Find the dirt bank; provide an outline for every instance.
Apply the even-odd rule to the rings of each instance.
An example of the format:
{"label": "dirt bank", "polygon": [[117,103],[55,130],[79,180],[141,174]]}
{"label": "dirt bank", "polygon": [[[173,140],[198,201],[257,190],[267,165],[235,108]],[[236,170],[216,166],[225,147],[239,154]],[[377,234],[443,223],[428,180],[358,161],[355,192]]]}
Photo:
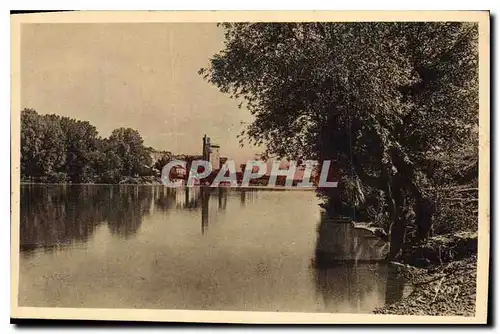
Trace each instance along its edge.
{"label": "dirt bank", "polygon": [[476,290],[477,232],[459,232],[451,234],[435,236],[422,245],[410,247],[403,251],[400,261],[406,264],[398,263],[398,275],[407,280],[413,289],[410,295],[394,304],[375,310],[374,313],[381,314],[424,315],[438,315],[473,316],[475,312]]}
{"label": "dirt bank", "polygon": [[401,265],[401,275],[405,276],[413,286],[415,288],[409,296],[394,304],[375,310],[374,313],[381,314],[418,315],[465,316],[474,316],[475,311],[476,293],[476,255],[465,259],[431,267],[426,269],[421,269],[405,265]]}

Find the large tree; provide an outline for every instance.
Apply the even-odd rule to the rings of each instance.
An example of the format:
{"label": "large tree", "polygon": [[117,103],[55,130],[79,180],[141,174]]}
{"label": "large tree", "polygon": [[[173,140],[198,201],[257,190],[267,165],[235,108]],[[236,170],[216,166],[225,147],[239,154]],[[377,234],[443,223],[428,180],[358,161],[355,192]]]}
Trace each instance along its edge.
{"label": "large tree", "polygon": [[244,132],[253,143],[266,145],[268,154],[297,159],[334,160],[340,171],[341,189],[321,189],[329,211],[337,214],[350,211],[355,206],[354,215],[364,214],[358,209],[364,206],[368,215],[374,204],[366,202],[367,195],[382,194],[385,204],[381,207],[390,216],[391,248],[390,257],[395,257],[403,245],[407,220],[404,209],[412,205],[420,240],[425,239],[430,231],[433,205],[424,190],[432,179],[428,169],[423,168],[430,156],[454,151],[461,147],[478,121],[478,79],[477,26],[471,23],[445,22],[399,23],[245,23],[223,24],[225,31],[225,48],[211,58],[209,67],[199,71],[205,78],[245,106],[256,118]]}
{"label": "large tree", "polygon": [[127,176],[135,176],[151,166],[151,157],[146,147],[144,146],[142,138],[138,131],[130,128],[121,128],[113,130],[113,131],[108,140],[109,147],[114,153],[120,157],[122,164],[122,175]]}
{"label": "large tree", "polygon": [[35,176],[45,176],[56,173],[65,163],[65,155],[62,153],[65,151],[64,142],[65,134],[58,121],[50,117],[39,115],[34,109],[22,109],[21,114],[21,175],[23,178]]}
{"label": "large tree", "polygon": [[99,139],[97,129],[87,121],[82,121],[69,118],[52,115],[52,117],[57,117],[65,134],[66,158],[65,171],[72,182],[79,183],[84,183],[93,181],[94,174],[93,165],[95,162],[97,148]]}

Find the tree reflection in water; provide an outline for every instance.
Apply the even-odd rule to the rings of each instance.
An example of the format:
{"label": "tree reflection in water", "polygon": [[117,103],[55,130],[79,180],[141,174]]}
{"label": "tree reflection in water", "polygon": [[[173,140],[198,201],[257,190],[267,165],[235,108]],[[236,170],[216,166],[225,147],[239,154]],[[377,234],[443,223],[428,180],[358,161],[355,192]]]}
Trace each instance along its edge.
{"label": "tree reflection in water", "polygon": [[[206,233],[210,220],[210,212],[222,211],[226,210],[228,193],[232,191],[239,192],[241,206],[245,204],[247,198],[252,199],[254,192],[243,189],[213,188],[204,187],[182,188],[169,188],[162,186],[132,185],[21,185],[20,214],[20,248],[23,253],[28,254],[32,251],[39,248],[49,250],[78,242],[85,242],[92,236],[98,226],[105,224],[112,234],[124,238],[134,237],[140,228],[144,217],[156,212],[162,212],[167,213],[171,210],[190,210],[201,211],[201,232]],[[209,204],[212,197],[217,199],[217,210],[212,209]]]}
{"label": "tree reflection in water", "polygon": [[385,254],[385,247],[375,240],[366,237],[365,232],[354,228],[350,223],[336,222],[323,216],[318,227],[314,262],[316,288],[327,309],[332,312],[344,312],[348,309],[352,312],[369,312],[378,307],[395,302],[402,298],[405,287],[405,282],[397,276],[397,271],[394,267],[382,261]]}
{"label": "tree reflection in water", "polygon": [[[233,276],[245,271],[246,266],[255,266],[256,291],[261,291],[264,299],[273,297],[280,301],[280,293],[288,297],[289,291],[310,295],[311,308],[329,312],[370,312],[375,308],[398,300],[406,289],[394,268],[379,262],[382,255],[376,241],[364,237],[347,224],[332,223],[325,216],[321,219],[315,237],[316,216],[309,220],[310,216],[317,212],[314,201],[306,202],[310,197],[296,196],[292,208],[308,207],[298,218],[293,211],[287,215],[282,224],[268,225],[281,220],[289,205],[284,200],[290,193],[274,196],[265,190],[218,188],[169,188],[161,186],[111,185],[22,185],[21,190],[21,247],[24,259],[38,261],[37,257],[30,257],[35,249],[51,251],[60,247],[77,248],[95,235],[95,241],[118,242],[117,246],[95,247],[90,243],[83,254],[68,252],[77,258],[102,261],[103,273],[113,270],[128,272],[120,259],[123,247],[134,245],[136,236],[140,233],[137,242],[147,240],[148,244],[143,253],[135,249],[130,252],[140,254],[136,260],[145,263],[141,256],[153,256],[156,263],[173,263],[185,269],[187,273],[166,270],[167,265],[154,267],[149,277],[160,277],[154,288],[164,287],[166,277],[176,276],[178,285],[171,286],[174,292],[188,280],[209,284],[198,278],[215,276],[213,268],[220,269],[215,277],[225,283],[227,289],[218,293],[237,295],[248,283],[245,277],[232,283]],[[212,254],[212,263],[207,262],[206,251],[208,246],[218,248]],[[196,249],[188,260],[183,256],[184,248]],[[266,224],[255,224],[256,217],[242,215],[261,215]],[[305,264],[312,255],[315,265],[312,269]],[[176,233],[164,239],[162,234],[171,230]],[[65,270],[71,265],[65,263],[58,269]],[[286,203],[280,209],[276,209],[277,203]],[[251,205],[261,193],[263,198]],[[142,265],[130,262],[134,269]],[[60,281],[52,282],[59,289]],[[247,291],[247,297],[252,298],[251,291]],[[156,299],[156,290],[150,297]],[[130,279],[131,287],[137,283]],[[196,296],[194,304],[202,297]],[[177,248],[181,254],[175,257]],[[105,278],[111,280],[113,276],[109,275]],[[179,239],[186,235],[186,241]],[[46,261],[53,261],[51,255]],[[68,257],[73,264],[74,258]],[[124,291],[118,291],[120,297]],[[205,267],[198,265],[205,262]]]}
{"label": "tree reflection in water", "polygon": [[38,248],[50,249],[55,248],[78,241],[85,241],[93,234],[97,226],[101,224],[110,215],[106,205],[113,200],[110,196],[109,188],[105,187],[53,185],[22,185],[21,189],[20,206],[20,247],[22,251],[26,251]]}

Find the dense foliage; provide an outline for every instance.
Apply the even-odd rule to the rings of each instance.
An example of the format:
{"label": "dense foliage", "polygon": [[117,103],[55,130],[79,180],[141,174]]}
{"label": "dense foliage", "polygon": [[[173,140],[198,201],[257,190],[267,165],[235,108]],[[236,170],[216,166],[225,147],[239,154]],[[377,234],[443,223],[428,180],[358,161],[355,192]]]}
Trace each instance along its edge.
{"label": "dense foliage", "polygon": [[88,122],[55,115],[41,115],[31,109],[24,109],[21,113],[21,178],[28,181],[47,182],[98,183],[118,183],[127,177],[133,177],[153,174],[150,149],[144,146],[143,140],[138,131],[128,128],[116,128],[108,138],[99,137],[97,129]]}
{"label": "dense foliage", "polygon": [[[461,182],[456,169],[439,168],[439,157],[447,159],[452,152],[460,152],[466,147],[477,147],[478,99],[478,76],[477,27],[474,23],[444,22],[411,22],[377,23],[225,23],[225,48],[212,58],[209,66],[198,73],[245,106],[256,118],[242,134],[257,144],[265,144],[269,155],[297,159],[334,160],[339,170],[340,189],[320,189],[327,209],[331,214],[349,215],[358,220],[365,219],[386,221],[390,227],[391,243],[390,257],[395,257],[404,245],[407,228],[414,226],[413,240],[417,242],[425,240],[432,231],[432,219],[438,204],[429,189]],[[477,156],[472,156],[473,163],[477,164]]]}

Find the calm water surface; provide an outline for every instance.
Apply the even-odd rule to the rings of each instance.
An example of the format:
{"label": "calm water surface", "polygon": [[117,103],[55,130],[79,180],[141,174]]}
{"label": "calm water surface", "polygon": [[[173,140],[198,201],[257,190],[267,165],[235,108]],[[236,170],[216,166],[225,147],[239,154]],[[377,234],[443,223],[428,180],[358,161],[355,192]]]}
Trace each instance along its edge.
{"label": "calm water surface", "polygon": [[402,282],[396,279],[392,267],[371,261],[381,257],[386,246],[355,231],[349,225],[330,223],[321,217],[315,192],[294,190],[190,189],[168,189],[161,186],[101,186],[22,185],[21,190],[21,239],[19,306],[111,308],[192,309],[265,311],[341,312],[370,312],[375,308],[398,300],[407,290]]}

